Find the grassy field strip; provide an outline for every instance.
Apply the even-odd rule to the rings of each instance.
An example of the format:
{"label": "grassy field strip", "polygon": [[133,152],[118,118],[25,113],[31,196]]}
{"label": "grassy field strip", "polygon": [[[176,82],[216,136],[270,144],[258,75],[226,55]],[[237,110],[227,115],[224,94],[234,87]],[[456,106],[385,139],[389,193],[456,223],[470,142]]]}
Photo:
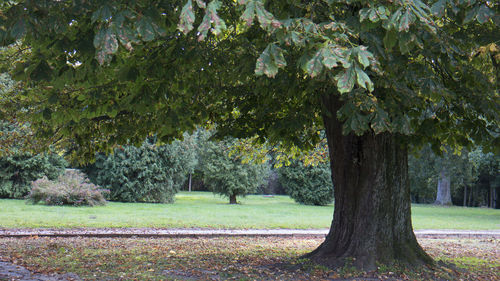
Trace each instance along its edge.
{"label": "grassy field strip", "polygon": [[[259,195],[251,195],[238,200],[242,203],[238,205],[227,205],[228,200],[207,192],[182,192],[176,195],[176,202],[172,204],[121,203],[111,202],[107,206],[94,207],[83,207],[28,205],[24,200],[16,200],[0,199],[0,227],[9,228],[68,228],[91,227],[151,227],[174,228],[233,228],[237,229],[254,228],[278,228],[313,229],[329,227],[332,219],[333,211],[333,206],[308,206],[297,204],[287,196],[266,197]],[[438,207],[431,205],[413,205],[412,212],[414,229],[456,229],[487,230],[500,229],[500,210],[482,208]]]}

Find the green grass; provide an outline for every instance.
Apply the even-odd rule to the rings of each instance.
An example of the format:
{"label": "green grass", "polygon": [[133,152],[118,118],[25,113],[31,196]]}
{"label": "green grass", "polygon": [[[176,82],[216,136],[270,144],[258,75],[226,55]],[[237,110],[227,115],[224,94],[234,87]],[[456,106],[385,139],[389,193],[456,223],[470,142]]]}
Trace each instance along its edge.
{"label": "green grass", "polygon": [[[177,194],[175,204],[155,204],[110,202],[106,206],[90,207],[80,207],[33,205],[25,204],[25,200],[16,200],[0,199],[0,227],[9,228],[69,228],[92,227],[157,227],[180,228],[296,228],[302,229],[311,228],[326,228],[330,226],[333,212],[333,206],[308,206],[297,204],[287,196],[266,197],[253,195],[238,199],[242,203],[238,205],[229,205],[227,199],[205,192],[182,192]],[[445,207],[437,207],[430,205],[412,205],[414,229],[500,229],[500,210],[477,208]]]}

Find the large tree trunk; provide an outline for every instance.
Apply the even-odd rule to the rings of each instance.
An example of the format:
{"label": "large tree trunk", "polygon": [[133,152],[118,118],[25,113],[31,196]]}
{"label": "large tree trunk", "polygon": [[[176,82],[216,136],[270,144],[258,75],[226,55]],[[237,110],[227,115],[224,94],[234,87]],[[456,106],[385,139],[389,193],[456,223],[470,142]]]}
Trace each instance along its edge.
{"label": "large tree trunk", "polygon": [[439,180],[438,178],[437,194],[436,199],[434,204],[441,205],[452,205],[451,197],[450,182],[450,178],[446,168],[443,167],[443,168],[440,173]]}
{"label": "large tree trunk", "polygon": [[232,194],[229,196],[230,202],[230,204],[237,204],[236,195]]}
{"label": "large tree trunk", "polygon": [[369,133],[359,136],[351,134],[346,136],[342,135],[342,124],[335,116],[342,103],[334,96],[323,97],[324,110],[323,117],[328,142],[335,196],[334,215],[330,231],[325,240],[317,249],[304,256],[316,262],[331,267],[343,266],[348,263],[365,270],[372,270],[376,268],[377,263],[384,264],[402,263],[414,265],[429,264],[433,262],[418,243],[412,229],[410,205],[410,193],[407,162],[407,149],[405,145],[398,142],[395,135],[387,133],[376,135]]}

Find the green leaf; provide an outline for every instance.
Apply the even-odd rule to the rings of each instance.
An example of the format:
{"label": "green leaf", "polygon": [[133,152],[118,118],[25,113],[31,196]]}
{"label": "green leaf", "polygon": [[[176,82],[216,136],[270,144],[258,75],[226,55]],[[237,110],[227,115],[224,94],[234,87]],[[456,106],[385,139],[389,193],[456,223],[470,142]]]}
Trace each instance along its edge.
{"label": "green leaf", "polygon": [[369,77],[362,69],[357,66],[355,66],[355,70],[357,78],[357,84],[362,87],[370,91],[371,93],[374,89],[374,87],[373,83]]}
{"label": "green leaf", "polygon": [[102,51],[107,54],[115,54],[118,48],[118,42],[117,37],[112,28],[103,28],[105,29],[100,29],[97,33],[94,39],[94,46],[98,51]]}
{"label": "green leaf", "polygon": [[399,31],[403,31],[408,32],[410,28],[410,25],[415,21],[415,17],[411,12],[410,10],[407,10],[402,16],[399,23]]}
{"label": "green leaf", "polygon": [[311,77],[315,77],[320,74],[323,68],[322,59],[322,54],[321,50],[320,50],[315,53],[315,55],[307,62],[306,67],[306,69],[309,74]]}
{"label": "green leaf", "polygon": [[376,134],[382,133],[383,132],[390,131],[390,120],[388,115],[386,111],[377,106],[375,111],[371,115],[371,119],[370,123],[371,127]]}
{"label": "green leaf", "polygon": [[374,22],[378,22],[379,21],[379,17],[376,9],[370,9],[369,17],[370,21]]}
{"label": "green leaf", "polygon": [[357,47],[356,49],[358,60],[365,68],[370,65],[370,61],[374,58],[372,53],[368,51],[367,51],[366,47]]}
{"label": "green leaf", "polygon": [[201,23],[198,28],[199,35],[198,38],[199,41],[203,41],[207,35],[209,30],[211,30],[213,34],[217,36],[223,32],[226,28],[225,22],[218,16],[217,11],[221,7],[221,2],[218,0],[213,0],[208,4],[205,15]]}
{"label": "green leaf", "polygon": [[356,110],[344,121],[343,130],[343,134],[347,134],[352,131],[357,135],[361,135],[366,132],[369,128],[369,116],[367,116],[363,114],[357,110]]}
{"label": "green leaf", "polygon": [[112,57],[112,54],[116,53],[118,46],[118,40],[113,28],[101,28],[97,33],[94,38],[93,44],[96,49],[96,58],[100,64],[105,64],[103,63],[109,62]]}
{"label": "green leaf", "polygon": [[206,3],[204,1],[200,0],[195,0],[195,1],[197,4],[199,8],[204,9],[206,8]]}
{"label": "green leaf", "polygon": [[399,8],[397,11],[392,14],[389,20],[384,25],[385,28],[388,29],[393,28],[398,29],[398,23],[402,13],[402,8]]}
{"label": "green leaf", "polygon": [[439,0],[431,6],[431,11],[435,16],[440,17],[444,16],[444,12],[446,7],[447,1],[448,0]]}
{"label": "green leaf", "polygon": [[395,119],[392,124],[393,124],[394,129],[398,132],[405,135],[410,135],[412,132],[410,125],[409,117],[405,115],[395,118]]}
{"label": "green leaf", "polygon": [[274,60],[278,68],[283,68],[287,65],[283,54],[283,50],[274,44],[272,44],[271,47],[271,53]]}
{"label": "green leaf", "polygon": [[388,9],[387,10],[384,6],[380,6],[377,8],[377,12],[378,14],[380,19],[384,20],[388,19],[388,17],[389,13],[390,13]]}
{"label": "green leaf", "polygon": [[478,14],[479,10],[479,6],[477,6],[470,10],[466,13],[466,15],[464,19],[464,23],[468,23],[476,18]]}
{"label": "green leaf", "polygon": [[151,41],[155,38],[155,31],[150,18],[146,17],[142,17],[136,24],[136,29],[137,33],[141,36],[142,40],[146,42]]}
{"label": "green leaf", "polygon": [[255,17],[255,5],[256,7],[255,1],[251,0],[247,2],[246,3],[245,10],[243,14],[242,14],[240,18],[248,25],[246,26],[251,26]]}
{"label": "green leaf", "polygon": [[303,34],[300,33],[295,31],[291,31],[293,32],[290,32],[290,37],[293,43],[299,46],[303,46],[305,43],[305,39],[303,35]]}
{"label": "green leaf", "polygon": [[93,44],[96,49],[100,49],[103,47],[101,47],[104,43],[104,39],[106,31],[106,29],[104,28],[102,28],[98,30],[94,38],[93,43]]}
{"label": "green leaf", "polygon": [[390,29],[388,30],[387,30],[385,35],[383,39],[384,45],[386,49],[390,50],[396,45],[397,39],[397,31],[394,29]]}
{"label": "green leaf", "polygon": [[112,11],[110,7],[106,4],[105,4],[92,14],[91,18],[91,22],[94,23],[97,21],[101,21],[104,22],[109,20],[112,16]]}
{"label": "green leaf", "polygon": [[495,26],[500,27],[500,14],[498,14],[494,16],[492,20],[493,20],[493,22],[497,25]]}
{"label": "green leaf", "polygon": [[342,54],[340,49],[331,47],[331,46],[326,47],[321,49],[322,61],[323,65],[329,69],[331,69],[338,66],[338,62],[341,62],[343,58],[341,56]]}
{"label": "green leaf", "polygon": [[273,78],[278,73],[278,69],[286,67],[286,62],[283,55],[283,50],[271,42],[266,48],[262,54],[259,57],[256,64],[255,74],[259,76],[261,75],[265,75],[268,77]]}
{"label": "green leaf", "polygon": [[188,0],[181,10],[180,21],[178,25],[178,29],[185,34],[189,33],[194,28],[193,24],[195,20],[195,15],[193,11],[193,7],[192,2],[191,0]]}
{"label": "green leaf", "polygon": [[370,9],[366,8],[364,8],[359,11],[360,18],[360,22],[362,22],[366,19],[367,19],[369,15]]}
{"label": "green leaf", "polygon": [[255,6],[255,10],[256,12],[257,18],[263,29],[267,29],[273,27],[278,27],[281,25],[279,21],[277,21],[271,13],[266,10],[263,3],[259,1],[257,1]]}
{"label": "green leaf", "polygon": [[354,67],[348,67],[350,68],[346,69],[337,75],[335,78],[337,81],[337,87],[340,93],[346,93],[352,91],[353,88],[355,83],[355,72]]}
{"label": "green leaf", "polygon": [[136,32],[129,27],[127,26],[123,26],[123,27],[116,29],[116,33],[120,42],[127,50],[131,51],[132,49],[132,43],[136,44],[140,43],[140,41],[137,36]]}
{"label": "green leaf", "polygon": [[107,54],[115,54],[118,48],[118,42],[117,37],[113,30],[110,28],[108,28],[105,33],[103,49]]}
{"label": "green leaf", "polygon": [[486,4],[484,4],[479,8],[476,19],[480,24],[484,23],[488,21],[494,16],[495,16],[495,12],[486,6]]}

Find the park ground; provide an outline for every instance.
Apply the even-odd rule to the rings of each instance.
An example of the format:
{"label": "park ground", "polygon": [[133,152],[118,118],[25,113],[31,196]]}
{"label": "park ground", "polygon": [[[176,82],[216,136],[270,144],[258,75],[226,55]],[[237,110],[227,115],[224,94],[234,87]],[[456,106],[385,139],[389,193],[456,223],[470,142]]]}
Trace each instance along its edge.
{"label": "park ground", "polygon": [[[333,270],[307,263],[299,257],[315,248],[324,240],[318,236],[304,237],[242,237],[154,238],[92,238],[75,237],[69,238],[41,237],[35,236],[23,238],[0,238],[0,261],[25,267],[33,274],[41,274],[45,276],[77,276],[84,280],[414,280],[500,280],[500,240],[496,238],[478,238],[472,239],[458,238],[436,239],[420,238],[419,242],[437,262],[437,267],[413,269],[394,266],[382,266],[375,272],[359,272],[348,266]],[[30,205],[21,200],[0,200],[0,229],[28,228],[32,230],[47,228],[63,229],[74,228],[189,228],[212,229],[245,229],[249,228],[274,229],[284,228],[301,229],[321,229],[328,228],[332,220],[333,206],[306,206],[297,204],[287,196],[268,197],[253,195],[240,199],[240,205],[229,205],[226,199],[204,192],[182,192],[177,195],[175,204],[110,203],[101,207],[79,207]],[[500,230],[500,210],[482,208],[438,207],[430,205],[412,205],[412,216],[415,229],[445,229]]]}
{"label": "park ground", "polygon": [[318,238],[245,237],[160,239],[104,238],[0,238],[0,256],[5,261],[23,266],[35,273],[48,275],[63,274],[70,276],[76,275],[85,280],[385,280],[500,280],[500,240],[492,239],[420,239],[420,243],[438,262],[436,269],[422,268],[418,270],[405,268],[381,266],[376,272],[362,272],[354,270],[348,266],[334,270],[302,262],[299,256],[314,249],[323,240]]}

